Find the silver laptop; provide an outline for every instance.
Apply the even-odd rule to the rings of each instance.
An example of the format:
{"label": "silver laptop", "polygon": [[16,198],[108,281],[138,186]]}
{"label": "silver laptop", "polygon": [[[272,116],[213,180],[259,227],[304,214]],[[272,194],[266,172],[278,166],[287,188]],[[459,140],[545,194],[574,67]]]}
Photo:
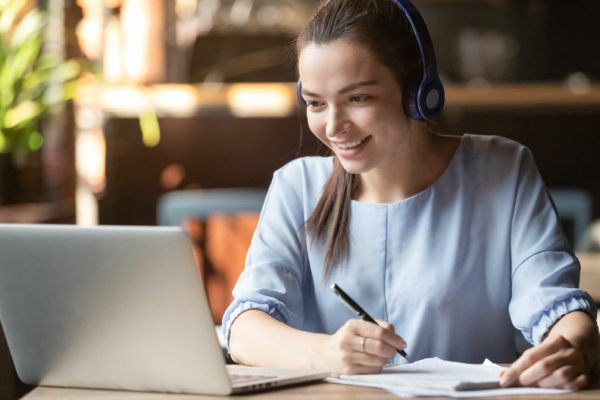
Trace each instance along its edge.
{"label": "silver laptop", "polygon": [[18,375],[23,382],[34,385],[203,394],[228,394],[322,379],[327,376],[327,372],[274,369],[258,369],[225,364],[223,353],[218,341],[201,278],[194,259],[189,239],[181,229],[160,227],[96,227],[86,228],[67,225],[0,225],[0,318]]}

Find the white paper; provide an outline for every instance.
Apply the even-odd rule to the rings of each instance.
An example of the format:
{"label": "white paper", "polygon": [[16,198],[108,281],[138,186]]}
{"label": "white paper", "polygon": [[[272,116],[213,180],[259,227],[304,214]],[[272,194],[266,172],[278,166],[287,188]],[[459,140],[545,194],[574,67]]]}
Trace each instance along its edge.
{"label": "white paper", "polygon": [[353,375],[343,375],[338,378],[329,378],[328,381],[336,383],[383,388],[397,395],[406,397],[425,396],[480,397],[507,395],[536,394],[557,394],[571,392],[567,390],[531,388],[499,388],[499,374],[504,368],[487,360],[482,364],[469,364],[446,361],[438,358],[429,358],[412,363],[388,366],[379,374]]}

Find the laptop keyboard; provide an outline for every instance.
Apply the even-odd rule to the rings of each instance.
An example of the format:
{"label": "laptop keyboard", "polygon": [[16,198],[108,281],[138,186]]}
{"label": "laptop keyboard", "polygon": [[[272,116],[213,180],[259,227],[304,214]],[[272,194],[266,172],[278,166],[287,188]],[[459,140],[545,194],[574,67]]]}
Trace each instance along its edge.
{"label": "laptop keyboard", "polygon": [[277,376],[271,375],[259,375],[253,374],[255,375],[233,374],[229,374],[230,379],[233,385],[234,384],[242,384],[265,380],[268,379],[273,379],[277,378]]}

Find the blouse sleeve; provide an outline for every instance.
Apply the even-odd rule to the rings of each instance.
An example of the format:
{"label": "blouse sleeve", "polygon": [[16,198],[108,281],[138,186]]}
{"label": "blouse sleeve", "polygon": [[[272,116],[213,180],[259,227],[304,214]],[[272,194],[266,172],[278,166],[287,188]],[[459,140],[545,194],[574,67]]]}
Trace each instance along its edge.
{"label": "blouse sleeve", "polygon": [[289,171],[276,171],[266,197],[258,224],[247,255],[245,269],[241,274],[233,290],[234,300],[224,313],[222,324],[223,334],[229,344],[229,336],[232,323],[242,313],[250,309],[258,309],[291,326],[299,328],[303,322],[303,298],[301,289],[305,270],[303,259],[302,244],[304,240],[304,222],[302,202],[299,195],[290,183]]}
{"label": "blouse sleeve", "polygon": [[514,201],[514,207],[511,231],[512,296],[509,307],[509,312],[514,325],[530,343],[537,345],[543,340],[548,330],[559,318],[572,311],[579,310],[586,312],[596,321],[596,310],[594,302],[587,293],[579,289],[580,265],[564,235],[555,207],[541,178],[531,154],[527,148],[523,148],[519,160],[517,184]]}

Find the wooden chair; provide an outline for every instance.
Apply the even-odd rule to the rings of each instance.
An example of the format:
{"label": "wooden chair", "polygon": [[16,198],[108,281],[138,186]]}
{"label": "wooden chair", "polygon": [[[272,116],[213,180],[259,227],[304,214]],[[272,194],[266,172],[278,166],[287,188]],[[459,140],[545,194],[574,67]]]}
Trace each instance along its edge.
{"label": "wooden chair", "polygon": [[258,217],[267,191],[255,189],[203,189],[201,190],[168,192],[159,199],[157,220],[160,225],[175,225],[184,226],[192,240],[197,261],[202,274],[215,324],[220,324],[224,311],[232,300],[231,292],[243,268],[246,255],[253,233],[258,222]]}

